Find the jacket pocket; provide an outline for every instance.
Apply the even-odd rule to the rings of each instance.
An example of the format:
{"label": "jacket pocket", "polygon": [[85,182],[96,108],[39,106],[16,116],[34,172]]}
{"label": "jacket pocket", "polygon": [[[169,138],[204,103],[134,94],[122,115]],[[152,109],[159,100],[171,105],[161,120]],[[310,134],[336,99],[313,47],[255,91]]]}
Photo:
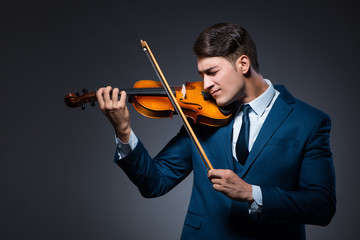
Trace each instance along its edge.
{"label": "jacket pocket", "polygon": [[190,212],[188,212],[186,217],[185,220],[185,224],[190,226],[196,229],[199,229],[201,225],[202,221],[202,216],[199,216]]}

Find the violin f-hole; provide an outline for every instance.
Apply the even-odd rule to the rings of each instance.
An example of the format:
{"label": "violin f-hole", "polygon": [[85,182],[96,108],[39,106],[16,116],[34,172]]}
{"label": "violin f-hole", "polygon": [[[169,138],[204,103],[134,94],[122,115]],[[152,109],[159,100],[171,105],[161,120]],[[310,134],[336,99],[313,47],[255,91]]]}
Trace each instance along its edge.
{"label": "violin f-hole", "polygon": [[201,110],[203,107],[199,104],[195,103],[185,102],[183,98],[182,99],[181,97],[179,101],[184,104],[198,106],[198,110]]}

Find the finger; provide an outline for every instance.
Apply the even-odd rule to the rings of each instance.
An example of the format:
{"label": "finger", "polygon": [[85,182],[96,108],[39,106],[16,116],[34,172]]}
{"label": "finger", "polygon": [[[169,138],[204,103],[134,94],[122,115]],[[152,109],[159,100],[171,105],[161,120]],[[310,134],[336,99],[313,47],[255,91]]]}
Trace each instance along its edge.
{"label": "finger", "polygon": [[97,90],[96,94],[97,100],[99,104],[101,110],[104,110],[104,104],[105,106],[103,94],[105,88],[101,88]]}
{"label": "finger", "polygon": [[213,184],[215,184],[222,185],[223,183],[224,182],[220,179],[218,178],[214,178],[209,181]]}
{"label": "finger", "polygon": [[112,100],[111,102],[110,95],[111,90],[112,92],[112,88],[111,86],[107,86],[104,91],[104,94],[103,94],[105,102],[105,108],[111,106]]}
{"label": "finger", "polygon": [[222,177],[224,170],[222,169],[212,169],[208,171],[208,177],[210,180],[214,178],[222,178]]}
{"label": "finger", "polygon": [[214,174],[213,172],[217,169],[212,169],[207,172],[208,178],[212,177]]}
{"label": "finger", "polygon": [[213,189],[219,192],[224,192],[224,188],[223,185],[217,184],[213,184]]}
{"label": "finger", "polygon": [[117,106],[118,104],[118,100],[119,102],[118,98],[119,90],[118,88],[114,88],[112,92],[112,102],[113,106]]}
{"label": "finger", "polygon": [[121,106],[126,106],[126,102],[127,94],[125,91],[121,91],[120,96],[121,94],[120,98],[120,102]]}

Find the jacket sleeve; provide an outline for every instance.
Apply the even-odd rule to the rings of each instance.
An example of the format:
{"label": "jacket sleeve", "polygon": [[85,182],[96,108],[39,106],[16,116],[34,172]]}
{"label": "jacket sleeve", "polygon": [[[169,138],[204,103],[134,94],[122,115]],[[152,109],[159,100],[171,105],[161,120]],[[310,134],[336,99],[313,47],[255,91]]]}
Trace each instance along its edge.
{"label": "jacket sleeve", "polygon": [[149,198],[161,196],[168,192],[189,175],[192,170],[191,154],[189,150],[189,139],[183,127],[180,131],[165,147],[156,157],[152,158],[140,140],[134,150],[127,156],[119,161],[115,161],[123,170],[129,178],[138,188],[143,197]]}
{"label": "jacket sleeve", "polygon": [[263,198],[263,204],[261,220],[268,223],[294,223],[324,225],[329,224],[336,210],[335,179],[335,174],[329,138],[331,125],[330,118],[326,115],[322,115],[315,126],[305,146],[304,154],[302,160],[300,169],[299,186],[296,191],[286,191],[280,188],[269,186],[261,187]]}

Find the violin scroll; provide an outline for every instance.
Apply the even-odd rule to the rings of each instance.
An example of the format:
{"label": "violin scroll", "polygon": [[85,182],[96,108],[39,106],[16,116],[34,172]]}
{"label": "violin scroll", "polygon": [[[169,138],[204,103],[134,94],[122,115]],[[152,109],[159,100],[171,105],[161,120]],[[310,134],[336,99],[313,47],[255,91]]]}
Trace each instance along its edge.
{"label": "violin scroll", "polygon": [[83,93],[81,96],[78,92],[74,93],[70,93],[65,96],[65,104],[69,107],[73,108],[80,107],[83,111],[85,108],[85,104],[89,102],[91,106],[95,106],[95,103],[97,100],[95,91],[91,92],[88,92],[88,90],[84,88],[82,91]]}

